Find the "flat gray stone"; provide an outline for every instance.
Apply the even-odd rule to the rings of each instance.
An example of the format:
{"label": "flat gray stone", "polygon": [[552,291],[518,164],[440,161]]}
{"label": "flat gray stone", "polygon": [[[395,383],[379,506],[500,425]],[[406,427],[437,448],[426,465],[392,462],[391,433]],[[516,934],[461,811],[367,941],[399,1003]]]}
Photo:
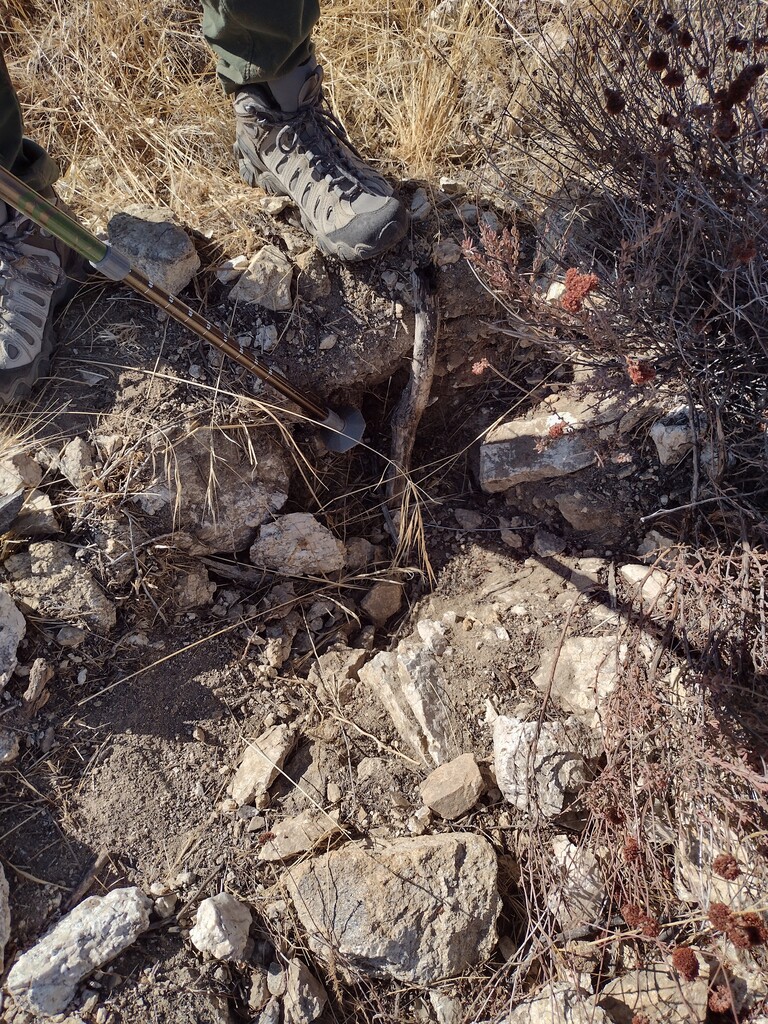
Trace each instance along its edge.
{"label": "flat gray stone", "polygon": [[131,262],[132,266],[160,288],[173,294],[178,294],[189,284],[200,266],[200,260],[191,238],[179,224],[169,210],[138,205],[130,205],[110,219],[107,229],[110,243]]}
{"label": "flat gray stone", "polygon": [[459,833],[375,843],[368,848],[351,844],[296,865],[284,879],[310,948],[321,957],[374,976],[389,977],[409,983],[429,984],[440,978],[455,975],[489,957],[496,943],[496,920],[500,909],[496,856],[490,844],[481,835]]}

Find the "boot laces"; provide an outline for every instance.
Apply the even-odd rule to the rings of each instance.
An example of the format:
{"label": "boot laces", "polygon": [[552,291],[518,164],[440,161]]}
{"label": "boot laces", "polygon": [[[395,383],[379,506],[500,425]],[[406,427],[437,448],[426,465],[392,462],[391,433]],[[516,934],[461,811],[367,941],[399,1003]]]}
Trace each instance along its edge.
{"label": "boot laces", "polygon": [[305,148],[309,165],[319,178],[327,177],[351,202],[364,191],[359,179],[360,170],[349,156],[347,151],[360,160],[360,155],[348,138],[345,129],[328,104],[323,91],[320,74],[314,74],[307,97],[297,111],[286,112],[272,109],[252,109],[252,115],[256,121],[265,127],[280,127],[274,143],[283,154],[289,155],[301,147]]}

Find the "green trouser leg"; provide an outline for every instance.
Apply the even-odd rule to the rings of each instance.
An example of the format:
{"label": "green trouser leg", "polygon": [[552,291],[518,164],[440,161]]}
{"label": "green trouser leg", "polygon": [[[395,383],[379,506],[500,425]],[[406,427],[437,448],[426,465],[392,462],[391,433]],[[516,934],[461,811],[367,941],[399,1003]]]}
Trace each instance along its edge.
{"label": "green trouser leg", "polygon": [[204,12],[203,21],[203,34],[218,58],[217,71],[226,91],[233,92],[242,85],[270,81],[285,75],[309,58],[312,53],[311,32],[319,17],[319,0],[202,0]]}
{"label": "green trouser leg", "polygon": [[57,179],[59,172],[57,165],[39,145],[23,137],[23,129],[21,113],[16,94],[10,79],[1,48],[0,51],[0,165],[9,170],[38,191],[43,191]]}

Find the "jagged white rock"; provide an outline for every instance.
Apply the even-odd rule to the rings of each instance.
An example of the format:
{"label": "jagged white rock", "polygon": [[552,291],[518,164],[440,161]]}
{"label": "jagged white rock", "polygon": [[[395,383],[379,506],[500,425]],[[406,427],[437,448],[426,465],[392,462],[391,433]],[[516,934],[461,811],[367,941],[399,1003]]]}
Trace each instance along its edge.
{"label": "jagged white rock", "polygon": [[7,989],[19,1008],[36,1015],[52,1015],[63,1011],[74,996],[79,982],[90,973],[110,961],[131,945],[148,927],[152,901],[136,887],[115,889],[103,897],[96,896],[86,899],[67,915],[42,939],[15,963],[8,975]]}
{"label": "jagged white rock", "polygon": [[250,909],[230,894],[223,892],[203,900],[198,907],[195,924],[189,934],[190,941],[198,951],[206,953],[217,959],[242,960],[245,954],[252,918]]}

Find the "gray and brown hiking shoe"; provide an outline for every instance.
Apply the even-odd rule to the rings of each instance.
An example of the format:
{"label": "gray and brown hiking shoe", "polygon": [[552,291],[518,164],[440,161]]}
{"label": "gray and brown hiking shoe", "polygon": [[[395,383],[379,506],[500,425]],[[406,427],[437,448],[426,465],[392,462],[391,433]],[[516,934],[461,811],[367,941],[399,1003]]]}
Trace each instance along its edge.
{"label": "gray and brown hiking shoe", "polygon": [[354,152],[341,125],[324,102],[321,67],[312,59],[292,73],[267,85],[249,85],[238,90],[234,98],[237,129],[235,148],[243,178],[251,185],[258,185],[268,192],[289,196],[298,206],[304,227],[313,235],[321,251],[347,261],[361,261],[387,250],[404,236],[407,226],[406,213],[390,185]]}
{"label": "gray and brown hiking shoe", "polygon": [[47,373],[54,344],[53,315],[56,308],[72,294],[77,286],[76,277],[81,281],[83,262],[76,254],[30,220],[0,201],[0,406],[28,396],[37,380]]}

